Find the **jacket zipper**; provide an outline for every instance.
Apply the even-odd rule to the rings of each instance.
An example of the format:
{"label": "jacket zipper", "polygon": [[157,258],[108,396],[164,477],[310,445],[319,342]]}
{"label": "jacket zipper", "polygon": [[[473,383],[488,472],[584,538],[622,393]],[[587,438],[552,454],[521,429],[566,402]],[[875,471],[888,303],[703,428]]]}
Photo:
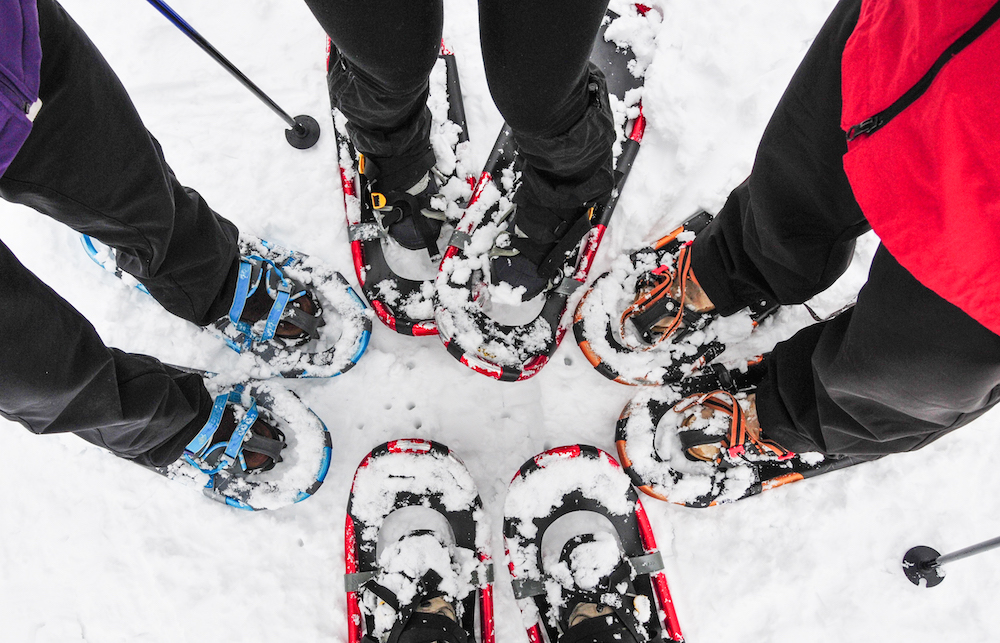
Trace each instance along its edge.
{"label": "jacket zipper", "polygon": [[873,116],[851,127],[845,134],[849,143],[862,135],[870,135],[880,129],[924,94],[944,65],[981,35],[1000,18],[1000,1],[991,7],[989,11],[966,32],[944,51],[919,81],[886,109],[879,112]]}
{"label": "jacket zipper", "polygon": [[22,110],[23,113],[28,114],[30,110],[32,103],[6,76],[4,73],[0,72],[0,88],[9,99]]}

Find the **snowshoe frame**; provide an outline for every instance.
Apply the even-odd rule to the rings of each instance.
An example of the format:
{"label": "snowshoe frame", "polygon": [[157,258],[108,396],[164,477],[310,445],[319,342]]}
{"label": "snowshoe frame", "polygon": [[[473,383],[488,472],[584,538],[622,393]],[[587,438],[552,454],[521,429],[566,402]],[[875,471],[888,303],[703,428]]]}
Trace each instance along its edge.
{"label": "snowshoe frame", "polygon": [[[529,643],[556,643],[559,634],[546,617],[552,608],[545,594],[543,578],[517,578],[511,552],[514,548],[524,550],[530,547],[536,554],[536,569],[542,570],[541,545],[545,530],[561,517],[575,511],[590,511],[606,517],[614,527],[624,551],[638,574],[633,581],[636,591],[650,599],[653,614],[662,614],[662,620],[651,618],[647,631],[650,641],[661,640],[680,642],[684,640],[674,607],[666,577],[662,569],[662,559],[644,509],[634,488],[629,485],[627,493],[629,502],[636,508],[631,515],[619,515],[610,511],[596,499],[588,497],[578,489],[563,495],[561,506],[546,516],[533,519],[536,536],[530,539],[523,538],[518,532],[519,518],[505,515],[504,524],[505,551],[511,576],[515,598],[519,601],[530,599],[537,610],[539,621],[526,627]],[[545,466],[543,461],[554,456],[569,458],[585,458],[603,460],[617,470],[621,470],[619,463],[607,453],[595,447],[586,445],[571,445],[548,450],[526,461],[512,480],[510,487],[526,483],[531,473]]]}
{"label": "snowshoe frame", "polygon": [[[414,494],[408,492],[395,495],[392,510],[413,506],[424,506],[438,512],[448,521],[454,536],[456,546],[475,551],[477,557],[487,568],[487,577],[477,590],[462,600],[464,610],[460,625],[471,634],[475,634],[475,616],[478,603],[480,634],[478,643],[495,643],[491,557],[489,552],[476,546],[476,523],[473,517],[474,511],[482,511],[481,499],[477,494],[472,505],[462,511],[448,511],[443,505],[439,496]],[[352,513],[354,502],[354,483],[348,504],[345,527],[345,588],[347,595],[348,643],[361,643],[365,635],[365,626],[370,628],[361,609],[358,593],[365,579],[377,572],[376,543],[365,542],[362,536],[367,526]],[[359,464],[358,471],[368,466],[374,460],[396,452],[450,459],[464,467],[447,446],[436,442],[419,439],[392,440],[375,448]]]}

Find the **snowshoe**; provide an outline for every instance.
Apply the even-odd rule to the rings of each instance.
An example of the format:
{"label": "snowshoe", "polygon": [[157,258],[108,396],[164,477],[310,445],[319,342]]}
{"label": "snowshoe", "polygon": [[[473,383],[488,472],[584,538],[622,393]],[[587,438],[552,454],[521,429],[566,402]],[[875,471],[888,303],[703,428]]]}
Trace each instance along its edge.
{"label": "snowshoe", "polygon": [[663,570],[662,558],[638,495],[617,462],[608,454],[592,446],[576,445],[549,450],[527,461],[511,482],[505,503],[504,536],[514,592],[531,642],[621,641],[625,643],[653,641],[684,641]]}
{"label": "snowshoe", "polygon": [[685,305],[685,283],[690,269],[690,245],[696,235],[708,225],[713,216],[705,212],[698,212],[652,246],[637,251],[615,261],[610,271],[600,276],[583,296],[574,315],[573,334],[589,362],[604,376],[623,384],[656,386],[673,383],[697,370],[723,353],[727,344],[739,335],[741,339],[762,320],[776,310],[777,306],[765,301],[736,316],[727,318],[727,329],[720,330],[715,312],[696,312]]}
{"label": "snowshoe", "polygon": [[[366,351],[371,331],[371,313],[342,276],[312,257],[286,249],[253,237],[241,235],[239,242],[240,268],[236,293],[230,314],[205,328],[238,353],[252,355],[255,360],[254,376],[263,379],[271,377],[333,377],[352,368]],[[143,292],[149,292],[134,278],[117,267],[114,250],[83,234],[81,238],[85,250],[94,261],[127,283],[132,283]],[[240,319],[249,306],[262,306],[260,321],[253,323]],[[278,334],[280,326],[287,322],[303,330],[290,337]],[[308,303],[295,301],[307,298]]]}
{"label": "snowshoe", "polygon": [[623,466],[635,486],[651,497],[691,507],[699,508],[737,501],[776,487],[862,462],[866,458],[828,457],[818,453],[793,453],[747,430],[744,406],[747,394],[753,392],[767,370],[763,361],[757,361],[741,371],[714,364],[699,373],[651,393],[640,394],[626,406],[616,425],[616,446]]}
{"label": "snowshoe", "polygon": [[[255,382],[237,385],[216,395],[211,416],[197,436],[190,442],[179,460],[165,467],[149,467],[154,471],[168,478],[201,487],[204,494],[211,499],[239,509],[254,511],[279,508],[311,497],[324,482],[330,463],[333,442],[326,426],[293,392],[268,382]],[[218,387],[207,372],[184,369],[204,376],[209,390]]]}
{"label": "snowshoe", "polygon": [[338,155],[351,249],[358,281],[380,320],[391,329],[402,334],[421,336],[437,334],[433,308],[434,281],[440,258],[438,236],[453,229],[471,192],[473,179],[468,159],[469,147],[464,109],[455,56],[442,44],[440,59],[431,76],[428,104],[432,114],[431,144],[437,161],[428,178],[432,186],[433,197],[425,188],[417,195],[398,195],[408,202],[415,196],[429,197],[432,207],[426,212],[401,221],[398,217],[401,208],[393,206],[395,199],[373,190],[358,155],[347,133],[345,116],[335,109],[333,115],[338,145]]}
{"label": "snowshoe", "polygon": [[345,537],[349,643],[428,643],[435,640],[451,643],[494,643],[492,588],[493,570],[489,554],[489,533],[474,481],[462,463],[442,444],[421,440],[396,440],[377,447],[363,459],[356,471],[347,510]]}
{"label": "snowshoe", "polygon": [[545,365],[565,334],[569,321],[564,319],[569,298],[585,281],[641,142],[646,124],[638,101],[643,80],[632,74],[644,71],[631,49],[606,38],[625,24],[633,29],[651,28],[652,18],[647,7],[630,3],[614,3],[623,5],[619,14],[609,10],[590,58],[601,69],[608,83],[612,109],[619,127],[615,167],[616,185],[609,196],[592,205],[586,219],[590,227],[557,270],[557,277],[535,301],[525,303],[508,288],[490,288],[490,251],[498,247],[497,239],[506,229],[518,183],[519,161],[510,130],[505,124],[477,184],[467,210],[451,238],[438,274],[434,317],[448,353],[477,372],[506,382],[528,379]]}

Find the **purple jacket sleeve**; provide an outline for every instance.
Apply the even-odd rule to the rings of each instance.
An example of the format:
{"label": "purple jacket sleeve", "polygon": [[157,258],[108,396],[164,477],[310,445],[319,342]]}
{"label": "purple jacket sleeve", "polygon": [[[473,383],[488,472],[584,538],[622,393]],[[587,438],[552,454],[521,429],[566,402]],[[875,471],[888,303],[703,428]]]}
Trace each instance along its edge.
{"label": "purple jacket sleeve", "polygon": [[41,59],[36,0],[0,0],[0,176],[4,173],[30,132],[32,120],[37,109]]}

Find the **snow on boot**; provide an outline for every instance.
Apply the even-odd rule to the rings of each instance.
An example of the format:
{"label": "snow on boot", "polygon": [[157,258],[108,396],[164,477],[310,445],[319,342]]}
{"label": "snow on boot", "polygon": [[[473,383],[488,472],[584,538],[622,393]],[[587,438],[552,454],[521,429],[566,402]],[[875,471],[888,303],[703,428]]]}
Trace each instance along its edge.
{"label": "snow on boot", "polygon": [[723,353],[728,343],[745,339],[757,324],[776,310],[778,306],[768,301],[759,301],[743,313],[720,319],[713,309],[701,310],[689,289],[701,292],[691,268],[691,245],[696,235],[708,225],[713,216],[705,212],[698,212],[653,245],[616,260],[609,271],[598,278],[580,301],[574,316],[574,336],[588,360],[602,375],[624,384],[655,386],[675,382],[697,370]]}
{"label": "snow on boot", "polygon": [[557,284],[563,274],[561,269],[567,257],[573,253],[580,241],[591,229],[590,222],[594,212],[594,206],[560,209],[545,208],[528,203],[515,205],[512,215],[507,219],[507,230],[498,235],[490,252],[490,282],[497,287],[505,286],[523,302],[528,301]]}
{"label": "snow on boot", "polygon": [[[347,371],[356,364],[367,348],[371,330],[371,312],[340,274],[319,260],[248,235],[239,237],[239,266],[236,289],[228,314],[203,329],[221,339],[236,352],[252,356],[252,367],[244,370],[249,376],[260,379],[275,377],[331,377]],[[114,249],[86,235],[80,237],[85,250],[94,261],[127,283],[131,283],[144,292],[149,293],[134,277],[118,268]]]}
{"label": "snow on boot", "polygon": [[201,430],[186,447],[183,456],[171,465],[150,468],[163,476],[198,487],[211,499],[239,509],[252,510],[274,509],[298,502],[312,496],[323,483],[329,468],[332,440],[325,424],[291,391],[267,382],[251,382],[221,389],[209,373],[184,368],[206,377],[206,385],[217,393],[210,416]]}
{"label": "snow on boot", "polygon": [[475,484],[465,467],[443,444],[420,440],[399,440],[380,445],[365,457],[356,471],[348,505],[345,535],[349,643],[428,643],[435,641],[454,643],[493,643],[492,565],[489,555],[489,533]]}
{"label": "snow on boot", "polygon": [[864,458],[828,457],[818,453],[792,453],[766,437],[766,427],[760,428],[753,417],[748,418],[753,394],[766,372],[766,356],[742,370],[713,365],[705,371],[653,392],[639,394],[625,408],[616,426],[616,445],[622,463],[635,486],[651,497],[691,507],[704,507],[740,500],[778,486],[862,462]]}
{"label": "snow on boot", "polygon": [[547,640],[551,643],[644,643],[648,641],[683,641],[659,553],[643,507],[627,475],[610,455],[591,446],[575,445],[549,450],[526,462],[510,484],[504,508],[504,535],[514,594],[531,641]]}

